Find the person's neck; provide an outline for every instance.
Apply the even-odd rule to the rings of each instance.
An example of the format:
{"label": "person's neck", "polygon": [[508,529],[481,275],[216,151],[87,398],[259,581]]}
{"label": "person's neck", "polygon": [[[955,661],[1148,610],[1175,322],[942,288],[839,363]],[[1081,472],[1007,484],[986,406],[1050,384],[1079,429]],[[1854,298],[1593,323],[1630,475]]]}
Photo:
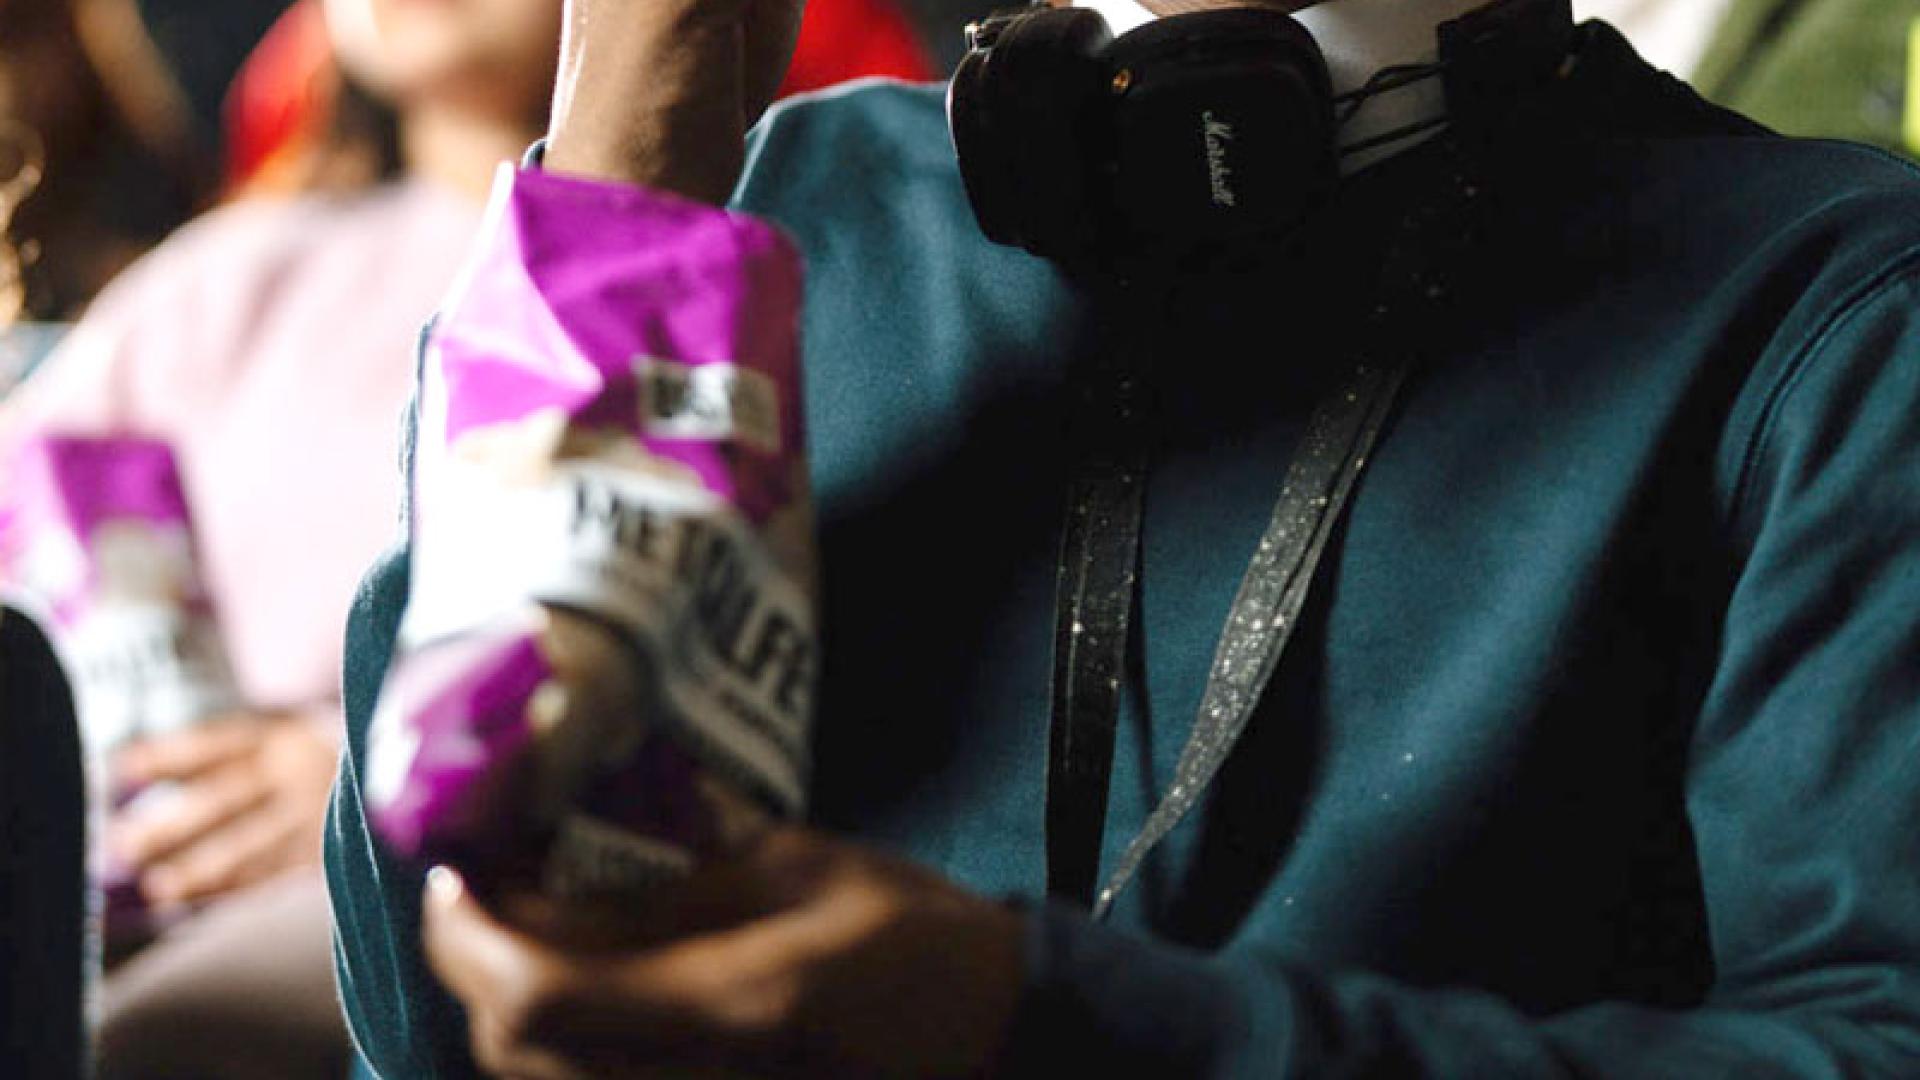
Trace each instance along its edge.
{"label": "person's neck", "polygon": [[400,125],[401,154],[408,173],[459,192],[479,202],[485,202],[497,165],[518,160],[541,133],[539,123],[532,121],[518,125],[450,108],[421,108],[407,111]]}
{"label": "person's neck", "polygon": [[[1300,12],[1294,17],[1314,36],[1327,60],[1336,95],[1356,90],[1383,69],[1400,65],[1431,64],[1438,59],[1437,27],[1486,5],[1489,0],[1336,0]],[[1350,147],[1446,113],[1446,99],[1441,79],[1429,78],[1366,100],[1341,131],[1340,145]],[[1421,140],[1412,139],[1349,155],[1342,160],[1343,171],[1351,173],[1408,148]]]}
{"label": "person's neck", "polygon": [[[1077,5],[1100,11],[1117,33],[1123,33],[1153,18],[1234,6],[1262,7],[1289,12],[1315,38],[1327,60],[1335,94],[1357,90],[1383,68],[1433,62],[1438,56],[1437,27],[1483,6],[1490,0],[1327,0],[1319,3],[1283,0],[1078,0]],[[1444,93],[1439,79],[1428,79],[1376,96],[1365,103],[1341,131],[1341,145],[1349,146],[1444,113]],[[1412,139],[1348,157],[1342,164],[1349,173],[1414,144]]]}
{"label": "person's neck", "polygon": [[1336,94],[1357,89],[1377,72],[1389,66],[1432,62],[1438,57],[1437,27],[1486,5],[1490,0],[1331,0],[1298,12],[1294,17],[1314,36],[1328,62]]}

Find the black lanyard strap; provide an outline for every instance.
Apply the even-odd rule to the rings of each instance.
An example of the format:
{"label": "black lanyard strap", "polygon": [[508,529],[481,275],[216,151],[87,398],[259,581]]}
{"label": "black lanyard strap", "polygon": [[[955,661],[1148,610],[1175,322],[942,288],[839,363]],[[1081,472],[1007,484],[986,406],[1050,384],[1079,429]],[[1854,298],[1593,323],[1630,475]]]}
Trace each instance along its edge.
{"label": "black lanyard strap", "polygon": [[[1141,398],[1146,379],[1151,332],[1125,333],[1074,371],[1069,433],[1080,452],[1070,485],[1057,577],[1052,696],[1053,723],[1049,741],[1046,833],[1049,894],[1091,905],[1097,880],[1120,698],[1138,576],[1148,449]],[[1127,313],[1126,324],[1159,307],[1143,302],[1132,288],[1121,287],[1109,309]]]}
{"label": "black lanyard strap", "polygon": [[1228,614],[1194,723],[1169,787],[1096,895],[1113,751],[1138,585],[1148,451],[1140,396],[1155,335],[1145,331],[1160,312],[1159,296],[1119,294],[1115,316],[1133,328],[1075,375],[1072,430],[1079,453],[1072,479],[1058,575],[1046,827],[1048,894],[1078,901],[1102,917],[1155,849],[1202,799],[1253,717],[1297,626],[1321,563],[1405,383],[1417,351],[1389,346],[1389,337],[1418,342],[1420,329],[1454,301],[1447,283],[1432,272],[1469,251],[1480,220],[1469,208],[1482,199],[1481,184],[1458,146],[1443,138],[1438,155],[1453,176],[1405,219],[1382,264],[1378,304],[1367,319],[1346,375],[1314,409],[1286,473],[1278,501]]}
{"label": "black lanyard strap", "polygon": [[1167,792],[1122,856],[1092,905],[1095,917],[1103,917],[1150,853],[1199,801],[1234,748],[1258,704],[1295,629],[1331,534],[1339,523],[1406,376],[1408,365],[1404,357],[1385,364],[1361,363],[1313,412],[1288,470],[1276,507],[1241,583],[1219,641],[1197,716]]}
{"label": "black lanyard strap", "polygon": [[1071,484],[1057,582],[1052,725],[1049,747],[1047,820],[1048,892],[1104,912],[1153,849],[1194,806],[1238,741],[1293,632],[1322,556],[1404,381],[1407,363],[1358,364],[1313,411],[1289,467],[1277,505],[1241,583],[1218,645],[1199,712],[1174,774],[1175,780],[1096,897],[1118,712],[1138,584],[1147,461],[1138,396],[1146,367],[1141,335],[1132,335],[1111,352],[1111,368],[1077,379],[1073,433],[1082,452]]}

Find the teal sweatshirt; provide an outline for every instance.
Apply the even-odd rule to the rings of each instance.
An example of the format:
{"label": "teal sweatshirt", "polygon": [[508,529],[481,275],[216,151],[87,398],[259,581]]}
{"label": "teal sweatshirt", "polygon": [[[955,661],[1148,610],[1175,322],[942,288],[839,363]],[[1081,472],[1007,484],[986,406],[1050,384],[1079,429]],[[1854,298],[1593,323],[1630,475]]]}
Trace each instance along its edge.
{"label": "teal sweatshirt", "polygon": [[[1215,1076],[1908,1076],[1920,1074],[1920,181],[1908,166],[1866,148],[1777,138],[1650,71],[1610,28],[1588,25],[1575,62],[1488,156],[1478,256],[1439,277],[1453,293],[1445,318],[1396,327],[1419,364],[1331,549],[1297,636],[1250,728],[1204,805],[1167,841],[1105,923],[1039,901],[1054,572],[1066,480],[1062,380],[1104,317],[1046,263],[982,240],[963,195],[935,88],[869,85],[776,110],[757,131],[736,205],[788,228],[808,262],[804,368],[823,557],[825,659],[814,785],[818,825],[919,860],[981,893],[1033,899],[1028,982],[1004,1062],[1008,1073]],[[1292,244],[1188,278],[1159,329],[1138,653],[1127,683],[1106,842],[1108,865],[1143,822],[1184,744],[1225,615],[1318,388],[1351,357],[1394,223],[1449,177],[1437,142],[1355,176]],[[369,576],[349,627],[345,699],[351,735],[326,839],[343,998],[361,1049],[390,1078],[469,1072],[460,1012],[426,972],[417,947],[421,868],[392,861],[369,836],[361,802],[366,727],[408,588],[399,553]]]}

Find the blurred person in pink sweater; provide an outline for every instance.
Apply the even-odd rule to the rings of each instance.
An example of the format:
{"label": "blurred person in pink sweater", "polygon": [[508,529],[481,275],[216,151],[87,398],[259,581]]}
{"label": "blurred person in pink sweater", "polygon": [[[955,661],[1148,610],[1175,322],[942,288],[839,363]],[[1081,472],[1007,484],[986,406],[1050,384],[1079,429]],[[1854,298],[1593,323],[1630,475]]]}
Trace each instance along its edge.
{"label": "blurred person in pink sweater", "polygon": [[181,781],[184,797],[155,807],[134,806],[108,823],[106,844],[137,867],[142,894],[158,909],[190,914],[108,974],[103,988],[98,1045],[101,1076],[342,1076],[349,1050],[333,987],[328,910],[318,866],[320,830],[338,753],[341,630],[358,576],[395,534],[399,502],[398,419],[412,381],[412,345],[467,248],[494,165],[517,157],[543,127],[556,55],[560,0],[326,0],[326,19],[340,64],[357,86],[345,94],[332,139],[309,171],[312,191],[287,198],[247,198],[192,222],[110,285],[36,374],[0,403],[0,461],[30,435],[133,433],[167,439],[178,455],[224,637],[249,713],[132,746],[111,763],[117,781]]}

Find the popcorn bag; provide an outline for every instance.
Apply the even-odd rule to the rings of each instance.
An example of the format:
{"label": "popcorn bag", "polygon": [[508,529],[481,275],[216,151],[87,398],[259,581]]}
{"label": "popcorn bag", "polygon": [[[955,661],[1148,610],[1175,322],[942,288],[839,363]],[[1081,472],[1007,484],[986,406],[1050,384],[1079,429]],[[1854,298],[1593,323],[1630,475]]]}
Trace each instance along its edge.
{"label": "popcorn bag", "polygon": [[735,847],[771,819],[803,813],[817,646],[813,604],[814,546],[798,396],[798,259],[776,231],[751,220],[649,194],[503,169],[480,258],[468,267],[426,348],[413,485],[411,591],[397,650],[370,729],[366,789],[371,823],[390,847],[411,860],[448,862],[480,877],[536,881],[554,895],[629,894],[685,872],[700,858]]}
{"label": "popcorn bag", "polygon": [[[9,487],[0,519],[0,583],[48,617],[72,685],[93,781],[90,785],[112,809],[172,796],[172,785],[104,791],[101,779],[114,752],[132,740],[169,733],[237,709],[241,703],[221,642],[214,610],[200,574],[191,521],[174,454],[166,443],[142,437],[42,437],[26,444],[8,468]],[[95,867],[106,895],[106,933],[111,940],[137,938],[155,929],[129,870],[109,859]]]}

